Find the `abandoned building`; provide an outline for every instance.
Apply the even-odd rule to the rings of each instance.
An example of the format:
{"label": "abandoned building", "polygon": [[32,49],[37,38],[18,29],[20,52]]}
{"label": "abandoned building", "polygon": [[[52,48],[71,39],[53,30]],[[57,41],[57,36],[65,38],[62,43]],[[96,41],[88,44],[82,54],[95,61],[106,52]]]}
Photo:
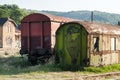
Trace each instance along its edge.
{"label": "abandoned building", "polygon": [[21,46],[20,42],[21,38],[20,35],[21,37],[21,32],[18,28],[17,30],[17,25],[14,20],[13,20],[9,18],[0,18],[0,51],[3,51],[7,53],[13,53],[19,50],[20,46]]}

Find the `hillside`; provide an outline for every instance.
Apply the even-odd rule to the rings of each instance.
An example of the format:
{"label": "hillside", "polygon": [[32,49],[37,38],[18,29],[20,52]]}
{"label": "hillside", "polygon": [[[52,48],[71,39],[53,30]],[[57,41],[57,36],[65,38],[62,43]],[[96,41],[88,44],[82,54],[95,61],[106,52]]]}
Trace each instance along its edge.
{"label": "hillside", "polygon": [[[67,17],[72,18],[83,20],[90,21],[91,19],[91,11],[77,11],[63,12],[49,11],[39,11],[42,13],[47,13],[59,16]],[[103,12],[97,11],[93,11],[93,16],[94,22],[99,22],[104,23],[117,25],[118,23],[119,20],[120,22],[120,14],[115,14]]]}
{"label": "hillside", "polygon": [[[90,21],[91,19],[91,11],[84,11],[86,10],[79,11],[75,11],[63,12],[51,11],[47,11],[43,10],[43,11],[32,10],[22,9],[20,8],[16,5],[8,5],[4,4],[6,5],[0,5],[0,17],[8,17],[14,20],[16,20],[14,21],[18,24],[20,24],[21,19],[22,19],[27,15],[33,13],[48,13],[54,15],[66,17],[78,19],[83,20]],[[94,22],[98,22],[110,24],[114,24],[117,25],[118,23],[119,20],[120,22],[120,14],[115,14],[103,12],[97,11],[93,11],[94,17],[93,16]]]}

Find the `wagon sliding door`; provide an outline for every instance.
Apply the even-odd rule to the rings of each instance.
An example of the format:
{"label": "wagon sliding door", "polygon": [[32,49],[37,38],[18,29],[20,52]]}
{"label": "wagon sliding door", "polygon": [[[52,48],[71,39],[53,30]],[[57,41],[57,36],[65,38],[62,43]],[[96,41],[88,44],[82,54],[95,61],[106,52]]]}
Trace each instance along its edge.
{"label": "wagon sliding door", "polygon": [[29,38],[30,42],[30,49],[42,48],[43,47],[42,40],[43,40],[41,36],[43,35],[42,28],[42,22],[34,22],[32,23],[31,21],[30,26],[30,34],[29,32],[30,38],[29,36],[30,40]]}

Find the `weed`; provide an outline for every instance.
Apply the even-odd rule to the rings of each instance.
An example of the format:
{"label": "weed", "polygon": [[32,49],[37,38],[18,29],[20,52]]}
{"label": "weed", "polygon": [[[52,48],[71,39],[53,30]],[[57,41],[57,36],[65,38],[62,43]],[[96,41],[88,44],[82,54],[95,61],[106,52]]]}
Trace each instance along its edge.
{"label": "weed", "polygon": [[[54,60],[53,59],[49,59],[51,60],[47,63],[43,65],[37,64],[39,65],[32,66],[28,61],[27,56],[23,57],[23,58],[19,55],[14,55],[16,56],[2,57],[0,59],[0,75],[14,75],[18,74],[27,73],[35,72],[40,73],[55,72],[61,72],[66,70],[66,68],[62,69],[59,65],[55,65],[54,62]],[[107,72],[120,71],[120,64],[114,64],[112,65],[105,66],[99,67],[87,67],[81,68],[71,67],[73,68],[69,67],[69,69],[67,66],[67,71],[75,71],[73,72],[79,71],[84,73],[85,72],[92,73],[90,72],[95,73],[100,73]]]}
{"label": "weed", "polygon": [[99,73],[108,72],[120,71],[120,64],[114,64],[112,65],[107,65],[100,67],[86,67],[85,66],[84,71],[89,72]]}

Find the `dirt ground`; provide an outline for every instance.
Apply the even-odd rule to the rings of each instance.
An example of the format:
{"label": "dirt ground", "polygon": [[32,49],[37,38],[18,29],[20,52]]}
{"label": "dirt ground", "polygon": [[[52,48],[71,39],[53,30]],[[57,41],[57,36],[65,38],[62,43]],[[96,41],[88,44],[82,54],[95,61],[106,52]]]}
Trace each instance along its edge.
{"label": "dirt ground", "polygon": [[35,73],[25,74],[11,75],[2,75],[0,76],[0,80],[120,80],[120,76],[114,76],[100,77],[92,77],[93,75],[97,75],[95,74],[83,74],[75,72],[53,72],[43,73],[39,73],[35,72],[37,73],[33,72]]}

